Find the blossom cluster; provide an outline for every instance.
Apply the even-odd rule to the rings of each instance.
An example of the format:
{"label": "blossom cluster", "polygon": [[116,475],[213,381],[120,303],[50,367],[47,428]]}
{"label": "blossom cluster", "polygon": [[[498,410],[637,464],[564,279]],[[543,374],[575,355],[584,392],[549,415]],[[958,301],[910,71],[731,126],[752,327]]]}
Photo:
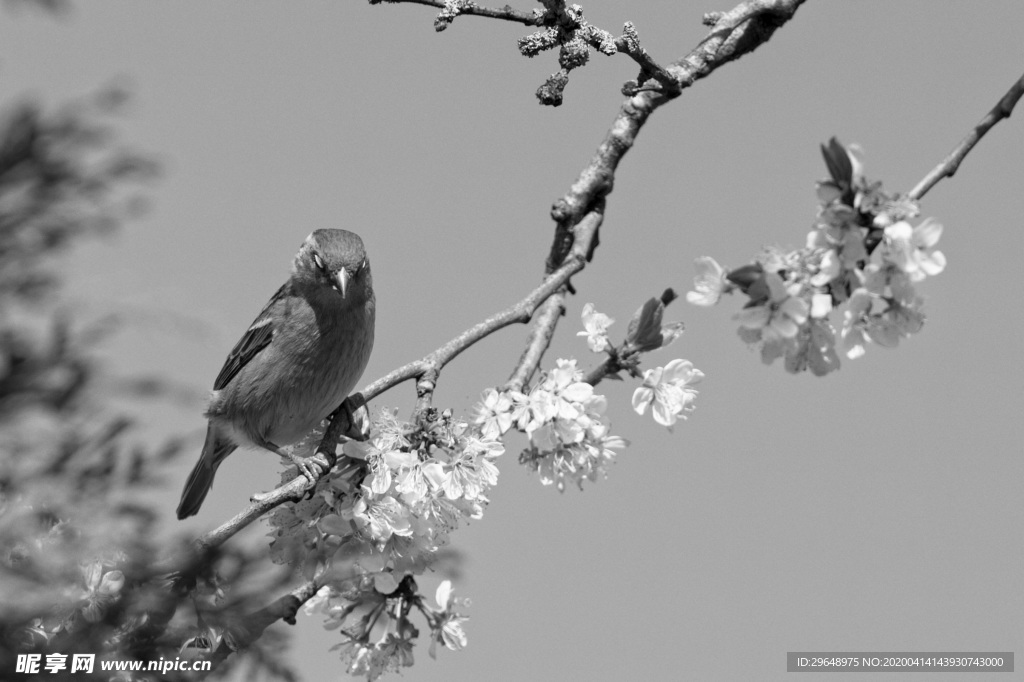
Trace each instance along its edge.
{"label": "blossom cluster", "polygon": [[561,492],[568,481],[581,487],[584,480],[595,481],[615,455],[615,450],[626,445],[624,439],[609,434],[609,425],[603,415],[608,404],[604,396],[595,394],[593,386],[582,381],[583,374],[573,359],[558,359],[556,368],[543,376],[528,394],[516,390],[499,391],[492,389],[485,393],[475,421],[485,436],[498,438],[513,427],[527,435],[531,445],[520,455],[520,461],[538,472],[544,485],[554,484]]}
{"label": "blossom cluster", "polygon": [[[942,226],[929,218],[914,226],[909,222],[919,214],[917,203],[906,196],[886,193],[879,182],[868,183],[855,148],[842,146],[834,137],[822,150],[832,179],[818,183],[819,211],[804,248],[789,252],[768,248],[754,263],[729,272],[709,257],[698,258],[694,290],[687,294],[687,301],[704,307],[716,304],[722,294],[738,290],[750,298],[736,318],[740,321],[739,335],[746,343],[759,344],[765,364],[783,356],[787,370],[795,373],[808,369],[820,376],[840,368],[840,353],[851,359],[863,355],[868,342],[891,348],[923,327],[922,300],[913,286],[927,276],[940,274],[947,263],[942,253],[933,249],[941,236]],[[838,335],[831,321],[833,311],[841,311],[843,320]]]}
{"label": "blossom cluster", "polygon": [[[424,615],[431,632],[431,656],[439,644],[455,651],[465,646],[463,600],[454,599],[450,583],[443,582],[436,595],[437,607],[429,606],[417,592],[414,577],[423,573],[463,520],[481,518],[490,488],[497,483],[498,470],[493,461],[504,452],[503,438],[513,427],[527,435],[530,444],[519,459],[539,473],[542,483],[564,490],[569,481],[581,487],[584,480],[595,481],[627,441],[610,434],[605,397],[597,394],[573,359],[558,359],[556,368],[544,374],[530,391],[488,389],[483,395],[471,423],[453,418],[449,413],[433,414],[417,425],[400,422],[392,411],[379,412],[365,441],[346,441],[338,464],[322,477],[310,498],[278,507],[268,519],[272,528],[271,558],[301,567],[307,577],[322,586],[305,610],[325,614],[327,628],[339,631],[345,639],[337,647],[349,673],[373,679],[413,664],[413,644],[419,633],[408,617],[414,607]],[[683,331],[680,323],[661,324],[664,307],[675,295],[670,291],[645,303],[635,315],[624,342],[615,348],[606,333],[613,321],[588,304],[583,312],[584,335],[592,351],[609,353],[609,360],[639,376],[635,363],[640,353],[670,345]],[[633,408],[642,415],[650,405],[656,422],[669,427],[693,409],[697,383],[703,375],[687,361],[677,360],[647,371],[633,397]],[[308,456],[324,434],[317,430],[293,448],[296,454]]]}
{"label": "blossom cluster", "polygon": [[[410,604],[420,598],[402,587],[430,566],[437,551],[449,543],[449,535],[464,520],[481,518],[487,502],[486,491],[497,482],[498,470],[493,461],[505,451],[499,440],[444,413],[426,429],[418,430],[398,420],[392,412],[383,411],[375,421],[369,441],[347,441],[342,449],[347,458],[321,479],[311,498],[278,508],[270,517],[273,560],[301,565],[309,577],[326,586],[336,608],[328,613],[348,638],[351,672],[374,678],[386,669],[411,664],[411,643],[417,632],[402,612],[393,610],[395,594],[402,593]],[[377,610],[368,616],[357,605]],[[450,636],[442,642],[454,649],[454,640]]]}
{"label": "blossom cluster", "polygon": [[408,618],[413,606],[423,614],[431,631],[430,656],[435,659],[438,644],[455,651],[465,648],[467,641],[462,625],[467,619],[462,613],[469,600],[456,598],[450,581],[444,580],[435,591],[436,606],[429,605],[417,592],[415,581],[407,576],[394,591],[384,594],[374,587],[373,581],[367,577],[341,589],[331,586],[322,587],[303,607],[307,616],[319,613],[326,617],[326,629],[337,630],[346,638],[331,649],[339,652],[348,674],[365,677],[371,682],[387,672],[397,672],[414,664],[413,647],[419,632]]}
{"label": "blossom cluster", "polygon": [[[595,481],[606,472],[618,449],[628,444],[625,440],[610,433],[610,426],[604,415],[607,405],[606,397],[595,393],[593,385],[587,382],[575,359],[558,359],[554,369],[542,375],[537,384],[527,392],[491,389],[485,393],[477,411],[476,424],[486,438],[499,439],[513,427],[527,435],[530,445],[520,454],[520,461],[539,473],[541,482],[563,492],[568,482],[582,488],[584,480]],[[614,321],[587,302],[582,311],[583,330],[577,334],[584,337],[594,353],[607,353],[617,368],[629,368],[637,376],[642,376],[634,367],[640,353],[669,345],[683,332],[681,323],[661,324],[665,303],[675,295],[668,291],[660,300],[651,298],[635,315],[626,339],[620,347],[613,346],[607,331]],[[704,375],[686,360],[676,360],[643,373],[643,385],[635,390],[633,408],[642,415],[651,404],[655,421],[669,427],[692,410],[697,391],[693,387]]]}
{"label": "blossom cluster", "polygon": [[[421,434],[414,445],[409,436],[415,430],[385,410],[376,418],[371,439],[363,442],[350,440],[342,448],[348,459],[322,478],[311,500],[280,508],[270,517],[275,539],[272,548],[276,560],[294,562],[297,542],[307,550],[315,549],[323,560],[324,534],[332,551],[355,544],[366,550],[356,563],[374,568],[366,573],[394,573],[399,580],[405,573],[418,573],[424,559],[448,543],[448,534],[458,526],[461,519],[480,519],[488,501],[485,492],[497,482],[498,470],[493,461],[505,451],[501,442],[450,416],[441,416],[428,432]],[[301,538],[294,532],[298,525],[308,528]]]}
{"label": "blossom cluster", "polygon": [[[683,333],[682,323],[661,324],[661,318],[665,302],[652,299],[637,311],[621,351],[615,348],[609,339],[607,330],[615,321],[609,317],[597,311],[592,303],[587,303],[581,312],[584,331],[578,332],[577,336],[586,336],[589,347],[595,353],[608,352],[614,355],[620,364],[627,361],[626,355],[643,350],[652,350],[670,345]],[[631,400],[637,414],[643,415],[648,407],[653,404],[652,414],[656,422],[671,429],[678,418],[686,418],[687,413],[692,412],[698,391],[692,387],[704,377],[703,373],[686,360],[676,359],[664,366],[645,370],[642,376],[644,382],[635,391]]]}

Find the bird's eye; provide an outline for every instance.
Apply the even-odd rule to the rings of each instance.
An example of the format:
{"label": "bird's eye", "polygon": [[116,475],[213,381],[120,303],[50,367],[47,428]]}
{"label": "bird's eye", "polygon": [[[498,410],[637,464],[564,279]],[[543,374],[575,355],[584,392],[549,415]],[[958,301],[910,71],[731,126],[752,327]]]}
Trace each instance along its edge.
{"label": "bird's eye", "polygon": [[368,263],[368,259],[366,258],[365,257],[360,266],[360,269],[363,269],[367,267]]}
{"label": "bird's eye", "polygon": [[318,268],[322,270],[324,269],[324,264],[322,260],[318,254],[314,254],[313,256],[314,262],[317,267]]}

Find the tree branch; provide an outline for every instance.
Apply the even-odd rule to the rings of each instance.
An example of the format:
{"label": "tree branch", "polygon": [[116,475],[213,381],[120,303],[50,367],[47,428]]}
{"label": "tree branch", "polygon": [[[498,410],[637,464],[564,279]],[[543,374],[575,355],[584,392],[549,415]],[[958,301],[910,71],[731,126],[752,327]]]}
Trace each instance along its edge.
{"label": "tree branch", "polygon": [[[679,96],[683,90],[721,66],[752,51],[769,39],[776,29],[791,19],[804,0],[747,0],[728,12],[705,17],[705,23],[712,23],[712,30],[691,52],[665,69],[679,85],[677,89],[647,90],[638,92],[623,103],[611,127],[595,153],[568,192],[554,203],[550,213],[556,223],[555,234],[547,261],[548,272],[556,268],[573,248],[575,227],[586,213],[590,211],[612,191],[615,172],[620,161],[632,146],[641,128],[654,110]],[[555,327],[564,304],[564,293],[548,302],[543,314],[536,320],[527,347],[506,387],[518,390],[529,380],[547,347]],[[596,236],[590,251],[597,245]]]}
{"label": "tree branch", "polygon": [[908,194],[911,199],[918,200],[922,197],[936,184],[945,177],[952,177],[965,157],[988,131],[1003,119],[1009,118],[1017,101],[1024,95],[1024,76],[1020,77],[1011,87],[1001,99],[961,141],[944,160],[925,176]]}
{"label": "tree branch", "polygon": [[[716,15],[713,30],[686,56],[666,69],[680,84],[679,91],[643,91],[626,100],[594,156],[565,196],[555,202],[550,213],[556,222],[555,237],[547,260],[545,281],[523,300],[470,328],[430,354],[390,372],[347,399],[347,410],[354,412],[376,396],[409,379],[428,377],[428,381],[418,383],[418,410],[429,404],[437,372],[464,350],[499,329],[517,322],[528,323],[538,307],[547,302],[535,321],[528,345],[506,386],[521,388],[537,369],[564,308],[565,294],[574,292],[568,280],[588,263],[599,241],[599,230],[603,217],[605,196],[611,192],[616,166],[631,147],[641,127],[655,109],[677,97],[682,90],[721,66],[751,51],[770,38],[774,30],[790,19],[804,0],[747,0],[728,12]],[[215,547],[284,501],[299,498],[317,484],[300,476],[256,500],[227,523],[196,540],[199,547]],[[332,466],[336,445],[351,427],[350,420],[337,418],[346,411],[338,408],[317,450]],[[398,0],[438,6],[433,0]]]}
{"label": "tree branch", "polygon": [[302,474],[285,484],[251,501],[249,505],[235,516],[217,528],[197,538],[196,543],[201,549],[207,550],[218,546],[263,515],[286,501],[301,499],[306,492],[315,486]]}
{"label": "tree branch", "polygon": [[265,607],[246,616],[243,621],[234,624],[226,629],[224,637],[215,651],[210,656],[211,670],[200,675],[200,679],[203,679],[233,653],[238,650],[246,648],[261,637],[266,628],[281,619],[290,625],[295,625],[295,616],[301,606],[316,594],[320,586],[314,581],[309,581],[275,600]]}
{"label": "tree branch", "polygon": [[776,29],[791,18],[804,0],[747,0],[728,12],[717,15],[714,28],[690,53],[665,69],[680,85],[676,91],[642,91],[626,100],[595,154],[566,195],[555,202],[550,215],[557,223],[555,237],[548,260],[549,271],[558,265],[569,251],[572,244],[571,229],[598,199],[610,194],[617,165],[632,146],[640,129],[654,110],[679,96],[683,90],[721,66],[750,52],[768,40]]}

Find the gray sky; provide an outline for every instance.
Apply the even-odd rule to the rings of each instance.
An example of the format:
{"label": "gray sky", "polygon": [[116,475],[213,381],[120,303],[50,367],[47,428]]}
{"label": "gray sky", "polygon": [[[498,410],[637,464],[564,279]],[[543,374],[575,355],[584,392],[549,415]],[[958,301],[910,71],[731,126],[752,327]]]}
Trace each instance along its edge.
{"label": "gray sky", "polygon": [[[472,599],[469,649],[430,661],[423,643],[405,680],[576,679],[782,680],[787,650],[1015,650],[1024,627],[1021,528],[1024,524],[1018,259],[1024,251],[1024,126],[1021,113],[992,130],[959,170],[927,195],[922,210],[947,226],[939,247],[950,261],[945,272],[921,285],[929,320],[923,332],[894,350],[875,348],[824,380],[763,366],[735,335],[738,298],[709,310],[674,303],[665,317],[686,321],[687,333],[669,349],[647,357],[645,367],[686,357],[706,374],[696,412],[672,434],[630,410],[633,383],[603,384],[614,432],[633,441],[605,481],[560,496],[515,463],[521,441],[511,440],[487,515],[452,537],[469,558],[457,590]],[[539,281],[553,230],[548,212],[599,143],[620,103],[619,86],[637,72],[631,59],[597,55],[570,80],[562,108],[540,108],[532,93],[557,66],[551,52],[527,61],[514,49],[520,26],[470,17],[437,35],[427,7],[349,2],[139,2],[88,0],[59,21],[33,12],[0,14],[0,84],[5,102],[28,93],[54,104],[120,78],[136,95],[123,126],[125,140],[160,155],[167,174],[153,190],[154,210],[115,239],[79,250],[67,268],[84,315],[119,307],[134,311],[140,324],[119,339],[109,360],[119,373],[160,372],[197,387],[199,397],[185,410],[148,414],[154,433],[191,432],[200,447],[202,396],[232,345],[286,275],[292,255],[307,233],[323,226],[359,231],[372,257],[378,304],[377,343],[362,385],[433,348],[526,292]],[[688,290],[695,256],[711,255],[730,267],[745,263],[766,244],[801,246],[817,209],[813,182],[826,174],[817,146],[833,135],[864,147],[867,175],[893,189],[910,189],[1000,97],[1024,69],[1020,0],[964,2],[810,2],[760,51],[722,69],[655,114],[619,169],[594,263],[574,280],[578,289],[546,364],[573,354],[586,366],[597,360],[575,334],[586,301],[617,319],[612,338],[619,340],[634,309],[667,286]],[[700,15],[725,5],[596,1],[583,4],[589,21],[614,32],[633,20],[647,49],[662,63],[682,56],[705,34]],[[228,460],[201,515],[179,526],[173,511],[191,454],[161,494],[169,528],[199,531],[221,522],[278,479],[273,455],[241,451]],[[527,333],[517,326],[479,344],[443,374],[435,404],[467,412],[482,389],[507,379]],[[336,635],[307,620],[297,628],[294,659],[307,680],[334,679]],[[415,397],[410,383],[374,401],[408,413]]]}

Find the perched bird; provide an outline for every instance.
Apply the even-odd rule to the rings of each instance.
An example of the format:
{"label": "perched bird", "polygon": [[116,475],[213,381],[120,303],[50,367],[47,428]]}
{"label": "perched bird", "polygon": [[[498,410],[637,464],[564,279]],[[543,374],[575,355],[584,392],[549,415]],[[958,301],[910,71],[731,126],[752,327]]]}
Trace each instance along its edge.
{"label": "perched bird", "polygon": [[262,447],[294,461],[305,471],[300,458],[284,452],[280,447],[300,440],[341,404],[362,375],[370,355],[374,338],[375,304],[369,262],[360,236],[342,229],[319,229],[309,235],[295,256],[289,280],[276,292],[228,356],[217,378],[205,416],[210,420],[201,456],[188,478],[176,513],[180,520],[197,513],[211,487],[218,465],[239,446]]}

